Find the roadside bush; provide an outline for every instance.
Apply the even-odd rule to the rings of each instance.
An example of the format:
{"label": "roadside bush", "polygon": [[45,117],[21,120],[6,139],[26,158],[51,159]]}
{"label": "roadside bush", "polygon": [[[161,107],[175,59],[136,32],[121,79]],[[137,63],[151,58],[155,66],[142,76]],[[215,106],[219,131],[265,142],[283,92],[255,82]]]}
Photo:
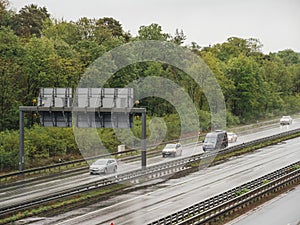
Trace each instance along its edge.
{"label": "roadside bush", "polygon": [[18,168],[18,164],[19,144],[19,136],[17,131],[2,131],[4,132],[0,132],[0,166],[1,172],[7,171],[10,170],[17,170]]}

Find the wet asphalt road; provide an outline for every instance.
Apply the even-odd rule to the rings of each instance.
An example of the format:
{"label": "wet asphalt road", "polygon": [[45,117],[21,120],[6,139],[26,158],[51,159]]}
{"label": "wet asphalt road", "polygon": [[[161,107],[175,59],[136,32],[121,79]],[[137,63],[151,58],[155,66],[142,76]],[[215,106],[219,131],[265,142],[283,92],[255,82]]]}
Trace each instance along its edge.
{"label": "wet asphalt road", "polygon": [[[96,210],[97,206],[80,210],[82,215],[74,219],[68,220],[63,224],[108,224],[113,221],[117,224],[144,224],[177,211],[238,185],[261,176],[274,170],[287,165],[300,159],[299,148],[299,139],[294,139],[282,144],[266,148],[258,151],[254,154],[250,154],[232,159],[226,163],[211,167],[177,180],[171,180],[161,185],[157,185],[149,189],[131,193],[126,196],[120,196],[115,199],[111,199],[108,207],[100,210]],[[61,179],[54,179],[45,183],[30,185],[18,188],[14,190],[0,190],[0,204],[6,204],[19,201],[23,199],[33,198],[42,194],[71,187],[79,183],[81,184],[102,178],[104,176],[90,176],[86,173],[69,178]],[[237,144],[294,128],[300,127],[300,122],[296,121],[292,126],[279,126],[269,130],[243,136],[239,137]],[[69,215],[61,215],[57,217],[49,218],[43,218],[30,224],[58,224],[59,221],[74,216],[69,213]],[[140,163],[121,164],[119,170],[123,171],[132,169],[136,169],[140,167]],[[183,156],[194,154],[202,151],[201,147],[196,148],[192,147],[184,149]],[[164,159],[157,157],[148,161],[148,165],[166,160],[173,160],[169,158]]]}
{"label": "wet asphalt road", "polygon": [[255,225],[259,224],[268,225],[300,225],[300,185],[298,187],[288,192],[283,194],[276,198],[262,205],[229,223],[225,225]]}
{"label": "wet asphalt road", "polygon": [[285,142],[285,143],[262,149],[254,153],[234,158],[229,161],[222,164],[204,169],[183,178],[169,181],[154,188],[130,194],[129,198],[123,200],[115,203],[105,208],[94,211],[66,221],[60,224],[108,224],[112,221],[119,225],[124,224],[132,225],[145,224],[178,211],[227,190],[280,168],[297,161],[300,159],[299,148],[300,138]]}

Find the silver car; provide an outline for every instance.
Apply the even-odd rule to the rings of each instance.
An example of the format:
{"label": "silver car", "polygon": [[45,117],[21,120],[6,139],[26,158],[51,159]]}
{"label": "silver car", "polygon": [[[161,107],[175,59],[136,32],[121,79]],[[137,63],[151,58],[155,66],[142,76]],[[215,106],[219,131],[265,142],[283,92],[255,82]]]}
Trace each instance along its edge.
{"label": "silver car", "polygon": [[175,157],[176,156],[181,156],[182,154],[182,145],[179,143],[175,143],[177,144],[167,144],[163,150],[162,151],[162,157],[171,156]]}
{"label": "silver car", "polygon": [[292,117],[290,116],[283,116],[280,120],[280,125],[288,125],[292,124]]}
{"label": "silver car", "polygon": [[228,140],[229,143],[233,143],[237,141],[237,134],[236,134],[232,132],[227,132]]}
{"label": "silver car", "polygon": [[90,167],[90,174],[98,174],[105,173],[103,174],[111,173],[115,173],[117,170],[117,161],[114,159],[99,159],[93,163]]}

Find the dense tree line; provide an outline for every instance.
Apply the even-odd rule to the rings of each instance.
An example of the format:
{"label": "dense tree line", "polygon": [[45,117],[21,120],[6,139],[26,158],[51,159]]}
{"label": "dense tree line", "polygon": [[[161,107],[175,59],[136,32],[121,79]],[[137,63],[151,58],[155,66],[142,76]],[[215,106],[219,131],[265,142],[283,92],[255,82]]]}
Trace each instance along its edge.
{"label": "dense tree line", "polygon": [[[0,0],[0,135],[1,168],[15,168],[16,161],[9,163],[13,155],[17,156],[17,148],[18,110],[19,105],[32,105],[34,100],[38,95],[39,87],[76,87],[86,68],[96,59],[106,52],[120,45],[138,40],[155,40],[168,41],[183,46],[186,37],[183,31],[176,30],[174,35],[164,33],[161,26],[157,24],[152,24],[148,26],[141,26],[137,36],[133,37],[130,33],[123,30],[121,23],[113,18],[106,18],[92,19],[84,17],[76,21],[69,21],[52,19],[46,8],[35,5],[28,5],[17,12],[8,9],[9,4],[8,0]],[[206,47],[200,47],[196,42],[186,47],[203,59],[216,76],[224,94],[226,103],[228,124],[248,123],[260,119],[295,112],[300,109],[300,54],[289,49],[273,53],[265,54],[261,52],[262,44],[259,40],[251,38],[245,39],[234,37],[229,37],[226,42]],[[203,92],[188,75],[173,67],[155,62],[148,62],[131,65],[117,72],[106,86],[115,87],[122,87],[138,78],[156,75],[171,79],[186,90],[195,104],[199,114],[201,130],[208,130],[210,126],[210,118],[209,107]],[[42,130],[38,126],[27,130],[29,138],[26,143],[28,156],[32,159],[36,158],[78,153],[71,132],[61,132],[65,134],[60,136],[64,141],[54,138],[51,129]],[[141,101],[139,106],[146,107],[149,116],[159,116],[167,118],[170,122],[168,126],[174,127],[178,118],[175,110],[168,102],[158,98],[148,98]],[[30,114],[26,119],[28,128],[38,121]],[[116,140],[110,147],[115,148],[118,143]],[[174,138],[174,134],[168,133],[168,138]],[[37,132],[45,137],[39,136]]]}

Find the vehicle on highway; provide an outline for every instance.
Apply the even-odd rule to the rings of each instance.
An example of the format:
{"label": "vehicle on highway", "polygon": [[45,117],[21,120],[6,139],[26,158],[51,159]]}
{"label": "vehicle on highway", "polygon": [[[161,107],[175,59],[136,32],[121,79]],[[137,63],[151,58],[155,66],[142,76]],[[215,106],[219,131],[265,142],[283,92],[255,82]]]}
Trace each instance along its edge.
{"label": "vehicle on highway", "polygon": [[290,116],[282,116],[282,118],[280,120],[280,125],[288,125],[292,124],[292,117]]}
{"label": "vehicle on highway", "polygon": [[233,143],[237,141],[237,134],[233,132],[227,132],[228,141],[229,143]]}
{"label": "vehicle on highway", "polygon": [[93,163],[90,167],[90,174],[99,174],[104,173],[102,174],[113,173],[111,172],[115,173],[117,170],[117,161],[115,159],[111,158],[107,159],[99,159]]}
{"label": "vehicle on highway", "polygon": [[202,145],[203,151],[219,150],[220,149],[226,148],[228,145],[228,141],[227,132],[225,131],[218,130],[207,134],[204,141],[203,142],[203,147]]}
{"label": "vehicle on highway", "polygon": [[177,144],[167,144],[162,151],[162,157],[171,156],[175,157],[176,156],[181,156],[182,154],[182,145],[179,143],[175,143]]}

